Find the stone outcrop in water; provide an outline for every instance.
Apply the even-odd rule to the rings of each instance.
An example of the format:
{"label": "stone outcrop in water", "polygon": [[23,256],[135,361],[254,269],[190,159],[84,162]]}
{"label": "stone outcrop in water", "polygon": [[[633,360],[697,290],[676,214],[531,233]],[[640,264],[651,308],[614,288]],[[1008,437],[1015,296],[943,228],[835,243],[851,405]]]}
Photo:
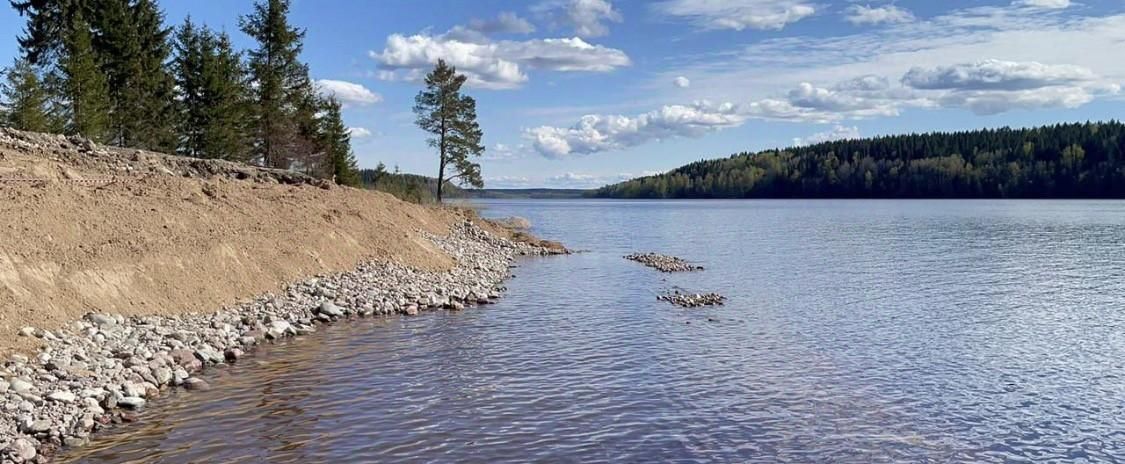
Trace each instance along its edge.
{"label": "stone outcrop in water", "polygon": [[208,387],[206,381],[196,376],[209,366],[236,361],[257,345],[292,336],[314,333],[318,325],[356,317],[399,314],[413,315],[424,309],[456,309],[487,303],[499,296],[514,256],[557,254],[566,250],[544,248],[498,237],[467,221],[453,227],[448,236],[425,236],[457,261],[455,268],[445,272],[425,272],[388,262],[368,262],[349,272],[315,278],[289,286],[282,294],[266,294],[250,302],[209,314],[174,316],[127,317],[93,313],[54,332],[33,328],[27,335],[41,338],[46,345],[34,359],[15,354],[0,369],[0,463],[43,462],[60,447],[84,445],[93,432],[117,422],[136,420],[129,410],[141,409],[164,390],[175,386],[204,392]]}
{"label": "stone outcrop in water", "polygon": [[681,258],[653,253],[635,253],[624,256],[625,259],[637,262],[665,273],[699,271],[705,269],[701,266],[692,264]]}
{"label": "stone outcrop in water", "polygon": [[715,293],[706,293],[702,294],[698,293],[690,294],[682,293],[677,290],[673,292],[664,294],[657,297],[658,300],[665,301],[686,308],[695,308],[707,306],[722,306],[725,302],[725,297]]}

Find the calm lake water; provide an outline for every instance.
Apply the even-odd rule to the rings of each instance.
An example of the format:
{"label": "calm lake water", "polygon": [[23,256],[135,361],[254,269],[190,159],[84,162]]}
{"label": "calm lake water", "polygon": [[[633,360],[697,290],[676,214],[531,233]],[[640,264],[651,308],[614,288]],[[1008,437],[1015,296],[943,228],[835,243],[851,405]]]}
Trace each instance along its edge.
{"label": "calm lake water", "polygon": [[[481,309],[338,325],[299,340],[268,347],[246,362],[213,372],[213,391],[175,394],[144,411],[143,421],[109,433],[70,458],[83,462],[953,462],[1125,461],[1125,202],[1029,201],[488,201],[486,215],[529,217],[539,234],[589,252],[571,256],[522,261],[502,303]],[[665,275],[620,258],[631,251],[656,251],[680,256],[708,267],[701,273]],[[726,307],[687,311],[656,300],[658,292],[674,289],[720,292],[730,298]]]}

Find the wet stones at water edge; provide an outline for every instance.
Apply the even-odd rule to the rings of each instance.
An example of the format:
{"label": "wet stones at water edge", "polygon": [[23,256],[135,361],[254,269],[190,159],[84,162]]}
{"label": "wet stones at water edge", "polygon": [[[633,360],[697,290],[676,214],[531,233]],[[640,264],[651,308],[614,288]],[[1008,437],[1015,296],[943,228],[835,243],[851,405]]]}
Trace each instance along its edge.
{"label": "wet stones at water edge", "polygon": [[657,297],[658,300],[664,301],[686,308],[695,308],[709,306],[719,306],[724,305],[726,298],[716,293],[706,293],[702,294],[698,293],[690,294],[686,293],[682,293],[677,290],[673,292],[664,294]]}
{"label": "wet stones at water edge", "polygon": [[665,273],[700,271],[704,269],[702,266],[692,264],[681,258],[653,253],[634,253],[623,257],[626,259],[640,263],[648,267],[653,268]]}
{"label": "wet stones at water edge", "polygon": [[439,309],[460,310],[498,298],[515,256],[558,254],[555,250],[500,238],[467,221],[453,227],[447,236],[424,235],[454,259],[457,265],[447,272],[426,272],[387,262],[367,262],[350,272],[314,278],[290,286],[281,294],[266,294],[250,302],[209,314],[125,317],[120,315],[93,314],[52,331],[30,328],[2,336],[38,337],[45,346],[34,358],[16,354],[0,365],[0,464],[46,462],[57,449],[87,443],[91,434],[111,424],[138,420],[138,412],[169,388],[178,387],[202,393],[210,388],[202,373],[210,366],[236,362],[260,344],[315,332],[318,325],[368,316],[400,314],[413,316],[421,311]]}

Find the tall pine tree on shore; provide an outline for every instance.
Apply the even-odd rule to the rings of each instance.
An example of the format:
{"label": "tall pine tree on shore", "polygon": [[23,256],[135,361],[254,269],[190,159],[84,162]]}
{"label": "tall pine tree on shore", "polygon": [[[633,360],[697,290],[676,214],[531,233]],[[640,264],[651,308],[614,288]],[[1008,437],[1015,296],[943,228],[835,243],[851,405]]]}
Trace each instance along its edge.
{"label": "tall pine tree on shore", "polygon": [[239,19],[242,31],[257,41],[258,47],[249,52],[249,68],[254,91],[253,115],[255,136],[254,153],[264,165],[277,168],[288,168],[296,161],[308,167],[308,158],[317,141],[308,133],[308,129],[315,126],[315,106],[310,99],[315,97],[307,67],[299,60],[305,31],[290,25],[287,17],[290,4],[289,0],[261,0],[254,5],[254,12]]}
{"label": "tall pine tree on shore", "polygon": [[320,120],[321,144],[324,148],[327,172],[338,184],[359,187],[361,183],[359,175],[357,162],[352,151],[350,134],[343,120],[341,104],[335,97],[329,97],[324,100],[323,106],[324,110]]}
{"label": "tall pine tree on shore", "polygon": [[434,68],[425,78],[426,87],[416,96],[414,109],[417,125],[433,136],[428,141],[430,146],[439,149],[439,166],[437,180],[437,201],[441,203],[443,196],[443,187],[446,182],[455,182],[459,185],[469,185],[479,188],[483,187],[480,165],[471,161],[471,157],[481,155],[485,149],[481,142],[483,133],[476,120],[476,103],[474,99],[461,93],[461,88],[467,79],[465,75],[458,74],[454,67],[439,59]]}
{"label": "tall pine tree on shore", "polygon": [[59,128],[48,111],[48,94],[37,72],[27,59],[16,59],[13,65],[5,71],[5,81],[0,87],[1,105],[3,106],[2,121],[3,125],[22,130],[40,132],[58,132]]}

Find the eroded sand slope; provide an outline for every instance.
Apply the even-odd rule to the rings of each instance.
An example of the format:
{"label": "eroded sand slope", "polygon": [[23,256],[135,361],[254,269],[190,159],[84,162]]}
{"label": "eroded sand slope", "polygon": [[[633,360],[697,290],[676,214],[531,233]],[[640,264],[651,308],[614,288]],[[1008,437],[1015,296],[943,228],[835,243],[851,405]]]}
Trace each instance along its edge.
{"label": "eroded sand slope", "polygon": [[442,235],[459,213],[404,203],[384,194],[334,186],[292,173],[129,150],[97,147],[81,140],[0,129],[0,354],[34,347],[34,337],[17,337],[18,329],[29,325],[49,329],[93,311],[126,314],[168,314],[214,310],[310,275],[348,270],[367,258],[388,259],[425,270],[442,270],[452,265],[450,258],[417,233],[421,230]]}

